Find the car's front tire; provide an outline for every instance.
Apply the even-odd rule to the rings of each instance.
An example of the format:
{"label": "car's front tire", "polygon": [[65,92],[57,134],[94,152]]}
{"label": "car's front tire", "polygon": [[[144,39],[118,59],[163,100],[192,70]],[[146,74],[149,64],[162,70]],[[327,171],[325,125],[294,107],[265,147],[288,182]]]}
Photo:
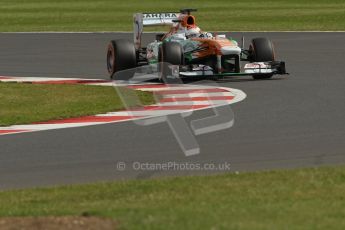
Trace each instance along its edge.
{"label": "car's front tire", "polygon": [[[107,69],[111,79],[113,79],[115,75],[117,80],[127,80],[133,77],[135,72],[135,68],[137,65],[136,51],[133,43],[129,41],[125,40],[111,40],[108,46],[107,57]],[[123,71],[117,75],[115,73],[119,71]]]}
{"label": "car's front tire", "polygon": [[[256,62],[265,62],[274,61],[275,59],[275,55],[273,43],[268,39],[266,38],[256,38],[254,39],[253,39],[249,49],[251,58],[251,61]],[[274,74],[261,74],[257,75],[253,75],[254,80],[255,79],[267,79],[271,78]]]}
{"label": "car's front tire", "polygon": [[171,74],[170,66],[173,65],[183,65],[184,61],[184,56],[183,47],[177,42],[163,42],[159,50],[159,63],[160,61],[159,67],[161,79],[160,80],[165,82],[169,82],[167,77]]}

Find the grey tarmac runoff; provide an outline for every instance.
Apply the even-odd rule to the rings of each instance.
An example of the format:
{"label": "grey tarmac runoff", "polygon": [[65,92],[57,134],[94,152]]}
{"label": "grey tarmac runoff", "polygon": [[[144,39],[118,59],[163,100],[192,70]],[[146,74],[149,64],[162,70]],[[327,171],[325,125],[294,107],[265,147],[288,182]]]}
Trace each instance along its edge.
{"label": "grey tarmac runoff", "polygon": [[[285,61],[291,76],[276,77],[271,80],[256,81],[248,77],[237,77],[218,81],[219,86],[240,89],[247,94],[247,99],[231,106],[235,117],[235,124],[228,129],[195,137],[200,146],[201,154],[188,157],[184,155],[167,123],[163,123],[147,126],[140,126],[132,122],[128,122],[93,126],[0,136],[0,189],[62,184],[82,183],[98,181],[135,178],[145,178],[170,175],[207,174],[215,171],[172,170],[168,171],[138,171],[130,167],[133,162],[164,163],[168,162],[193,163],[229,163],[232,171],[248,171],[339,164],[345,163],[345,91],[345,77],[344,73],[345,55],[345,32],[311,32],[271,32],[267,33],[251,32],[227,33],[238,41],[244,35],[248,44],[251,38],[265,36],[270,37],[273,41],[279,58]],[[84,33],[80,34],[62,33],[1,33],[0,38],[0,76],[106,78],[105,53],[109,40],[120,38],[132,39],[132,33]],[[212,115],[211,111],[196,111],[186,118],[186,122]],[[118,162],[126,162],[126,169],[122,171],[115,169]],[[154,34],[146,34],[143,41],[148,42],[154,38]]]}

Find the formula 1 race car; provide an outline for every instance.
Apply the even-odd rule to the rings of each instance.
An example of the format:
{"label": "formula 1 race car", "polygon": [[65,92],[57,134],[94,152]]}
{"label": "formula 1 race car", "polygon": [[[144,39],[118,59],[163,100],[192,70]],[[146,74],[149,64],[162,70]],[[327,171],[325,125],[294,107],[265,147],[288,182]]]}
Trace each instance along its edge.
{"label": "formula 1 race car", "polygon": [[[265,79],[270,78],[275,74],[286,74],[285,63],[281,61],[276,61],[273,44],[268,38],[257,38],[253,39],[248,49],[244,49],[244,38],[242,38],[242,47],[240,47],[236,41],[223,35],[217,35],[215,36],[211,33],[202,31],[196,24],[195,18],[191,13],[197,9],[183,9],[178,13],[140,13],[134,14],[134,43],[127,40],[112,40],[108,46],[107,57],[107,69],[112,79],[118,71],[137,68],[137,66],[150,65],[156,65],[161,66],[159,70],[162,74],[162,78],[170,74],[177,73],[178,77],[217,77],[232,76],[251,75],[255,79]],[[165,34],[157,34],[154,42],[148,44],[147,47],[142,47],[141,40],[144,26],[154,26],[156,25],[171,25],[170,31]],[[133,78],[134,72],[128,71],[125,78]],[[164,65],[159,65],[159,63],[169,63],[169,68]],[[242,62],[246,62],[243,67]]]}

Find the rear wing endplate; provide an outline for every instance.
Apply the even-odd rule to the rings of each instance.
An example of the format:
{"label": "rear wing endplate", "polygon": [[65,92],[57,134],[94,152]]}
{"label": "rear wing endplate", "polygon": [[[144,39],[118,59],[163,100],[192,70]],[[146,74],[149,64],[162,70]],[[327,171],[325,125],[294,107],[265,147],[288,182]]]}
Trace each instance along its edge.
{"label": "rear wing endplate", "polygon": [[177,20],[180,15],[180,13],[135,13],[134,16],[133,31],[134,29],[134,42],[136,49],[142,48],[141,47],[141,38],[143,31],[143,27],[146,26],[151,26],[168,25],[172,25],[175,23],[174,20]]}

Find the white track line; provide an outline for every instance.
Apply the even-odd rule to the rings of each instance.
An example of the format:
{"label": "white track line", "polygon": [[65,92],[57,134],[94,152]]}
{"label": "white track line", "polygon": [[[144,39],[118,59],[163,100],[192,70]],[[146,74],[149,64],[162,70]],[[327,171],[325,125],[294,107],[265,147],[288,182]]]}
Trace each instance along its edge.
{"label": "white track line", "polygon": [[209,93],[196,93],[178,94],[171,94],[163,95],[163,98],[182,98],[187,96],[188,97],[209,97],[226,96],[236,96],[231,92],[211,92]]}
{"label": "white track line", "polygon": [[100,114],[96,116],[105,116],[103,117],[112,116],[141,116],[145,117],[150,116],[162,116],[166,115],[179,113],[184,112],[189,112],[192,110],[172,110],[166,109],[168,110],[158,110],[153,113],[153,112],[149,110],[137,111],[132,111],[132,110],[116,112],[111,112],[104,114]]}

